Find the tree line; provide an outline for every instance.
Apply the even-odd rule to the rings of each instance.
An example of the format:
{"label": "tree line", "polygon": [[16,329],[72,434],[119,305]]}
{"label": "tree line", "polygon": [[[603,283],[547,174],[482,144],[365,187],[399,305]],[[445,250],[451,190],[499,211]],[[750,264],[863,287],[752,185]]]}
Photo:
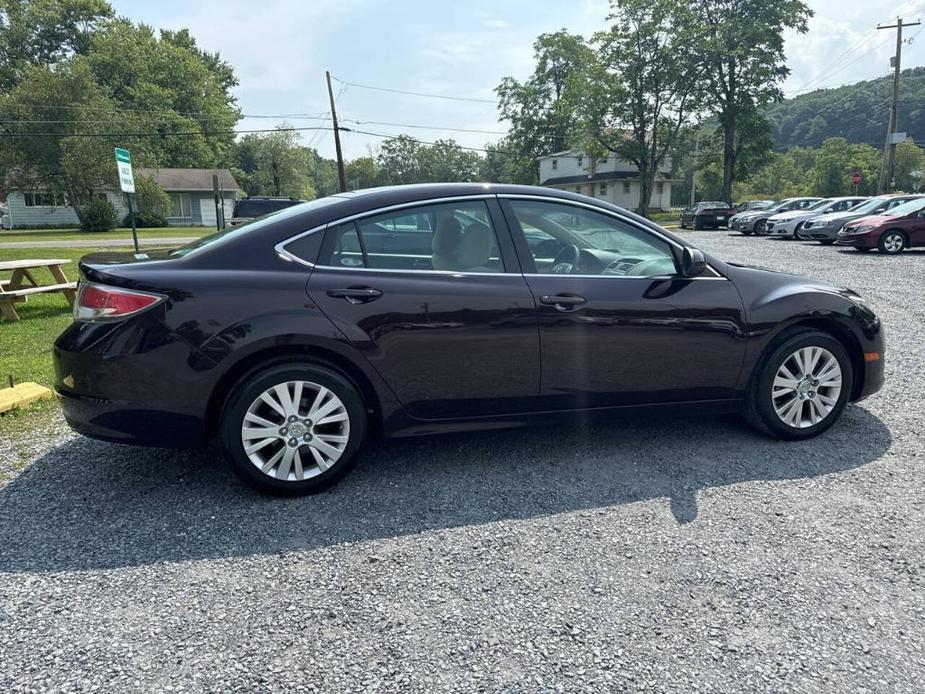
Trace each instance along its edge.
{"label": "tree line", "polygon": [[[685,196],[694,177],[704,196],[732,201],[750,196],[779,197],[784,194],[844,192],[851,171],[862,172],[862,193],[876,185],[879,161],[876,148],[828,138],[816,151],[803,147],[775,152],[773,135],[789,125],[773,116],[787,70],[783,47],[784,31],[805,32],[812,12],[801,0],[612,0],[605,27],[588,38],[564,30],[539,36],[534,45],[534,70],[524,81],[506,76],[497,87],[499,118],[511,124],[508,135],[476,152],[446,138],[427,144],[405,135],[384,140],[374,152],[346,163],[348,188],[435,181],[538,182],[537,157],[572,148],[587,152],[589,162],[612,153],[636,165],[642,184],[637,210],[645,214],[660,171],[670,170],[676,194]],[[271,132],[234,135],[241,113],[232,90],[238,83],[233,67],[217,54],[201,49],[188,31],[161,30],[117,16],[106,0],[0,0],[0,173],[8,186],[36,187],[62,193],[78,204],[115,185],[112,146],[129,146],[138,167],[229,167],[246,194],[313,198],[337,190],[336,164],[302,142],[301,135],[284,122]],[[918,184],[921,152],[912,142],[902,146],[897,185],[909,189]],[[165,200],[154,192],[150,195],[162,208]]]}

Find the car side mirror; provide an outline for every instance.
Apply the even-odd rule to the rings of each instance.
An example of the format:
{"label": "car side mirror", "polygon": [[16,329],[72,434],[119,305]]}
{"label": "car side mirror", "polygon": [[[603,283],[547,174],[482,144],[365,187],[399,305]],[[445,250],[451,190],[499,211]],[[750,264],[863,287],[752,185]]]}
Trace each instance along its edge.
{"label": "car side mirror", "polygon": [[699,249],[686,247],[682,250],[681,269],[681,275],[686,278],[696,277],[703,273],[706,269],[707,264],[703,253]]}

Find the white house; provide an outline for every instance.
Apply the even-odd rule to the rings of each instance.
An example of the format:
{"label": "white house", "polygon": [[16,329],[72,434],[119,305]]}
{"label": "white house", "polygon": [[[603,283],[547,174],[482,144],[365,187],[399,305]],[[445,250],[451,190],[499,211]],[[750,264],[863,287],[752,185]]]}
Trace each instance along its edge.
{"label": "white house", "polygon": [[[638,208],[641,183],[636,166],[611,154],[592,162],[590,157],[577,150],[568,150],[538,158],[540,185],[582,194],[597,198],[628,209]],[[671,205],[671,183],[667,169],[657,175],[650,202],[650,210],[669,209]]]}
{"label": "white house", "polygon": [[[212,176],[219,175],[219,185],[223,192],[223,205],[226,219],[231,219],[239,187],[228,169],[202,169],[160,168],[156,169],[137,169],[134,176],[152,176],[171,198],[172,209],[167,219],[170,226],[216,226],[216,214]],[[10,188],[7,197],[7,213],[2,221],[7,228],[33,228],[75,226],[79,224],[76,212],[63,196],[39,190],[25,190]],[[128,211],[126,196],[118,191],[107,191],[99,194],[106,197],[117,209],[120,226]]]}

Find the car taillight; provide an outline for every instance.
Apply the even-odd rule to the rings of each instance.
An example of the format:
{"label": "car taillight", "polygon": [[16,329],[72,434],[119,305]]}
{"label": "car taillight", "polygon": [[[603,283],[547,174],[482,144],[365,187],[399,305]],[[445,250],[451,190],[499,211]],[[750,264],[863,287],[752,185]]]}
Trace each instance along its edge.
{"label": "car taillight", "polygon": [[74,315],[76,321],[118,320],[133,315],[152,307],[166,298],[161,295],[89,283],[80,283],[77,298],[74,305]]}

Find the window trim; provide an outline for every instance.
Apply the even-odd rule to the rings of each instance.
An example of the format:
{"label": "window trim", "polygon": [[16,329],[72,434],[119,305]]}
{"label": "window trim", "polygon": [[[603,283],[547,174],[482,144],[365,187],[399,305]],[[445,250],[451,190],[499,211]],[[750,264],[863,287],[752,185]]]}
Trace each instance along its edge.
{"label": "window trim", "polygon": [[[286,238],[273,246],[274,251],[284,260],[298,263],[311,269],[318,267],[333,271],[440,275],[445,276],[468,276],[503,277],[507,276],[532,277],[556,277],[647,280],[652,281],[652,277],[592,275],[529,274],[524,271],[517,245],[515,230],[511,228],[503,204],[500,210],[505,229],[509,235],[517,264],[517,268],[507,269],[501,273],[484,273],[442,270],[359,268],[341,267],[311,263],[287,251],[284,247],[294,241],[314,233],[324,233],[328,227],[396,210],[424,205],[475,200],[496,201],[501,202],[512,199],[536,200],[586,208],[622,221],[644,232],[656,236],[680,251],[687,247],[670,238],[639,224],[634,220],[615,211],[582,201],[552,196],[514,193],[490,193],[484,194],[462,195],[411,201],[374,209],[334,219]],[[729,280],[708,262],[707,268],[717,276],[713,277],[698,276],[687,280]],[[505,242],[499,238],[499,249],[503,255]],[[491,217],[491,205],[489,211]]]}

